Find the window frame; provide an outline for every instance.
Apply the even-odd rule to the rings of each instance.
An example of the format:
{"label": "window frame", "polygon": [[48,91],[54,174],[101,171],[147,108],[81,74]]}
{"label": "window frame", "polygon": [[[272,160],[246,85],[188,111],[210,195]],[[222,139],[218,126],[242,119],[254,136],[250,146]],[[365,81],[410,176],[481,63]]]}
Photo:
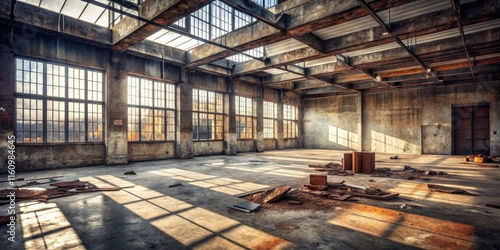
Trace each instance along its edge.
{"label": "window frame", "polygon": [[296,139],[298,136],[298,107],[293,105],[287,104],[283,104],[283,138],[286,139]]}
{"label": "window frame", "polygon": [[[254,99],[248,97],[235,95],[235,110],[236,130],[237,140],[251,140],[255,139],[255,132],[254,134],[255,126],[256,114],[255,103]],[[240,120],[244,120],[245,122],[244,131],[246,132],[241,132],[241,125]],[[246,101],[242,102],[245,103],[245,111],[242,112],[241,101],[241,97]],[[251,124],[250,131],[248,126],[249,122]],[[250,101],[250,112],[248,107]],[[246,135],[242,138],[242,134]]]}
{"label": "window frame", "polygon": [[[104,144],[105,132],[104,128],[105,120],[105,69],[58,62],[19,55],[14,55],[13,80],[13,84],[14,110],[15,116],[13,120],[14,132],[16,135],[16,143],[23,145],[57,145],[80,144]],[[24,113],[27,110],[32,113],[32,108],[24,109],[24,100],[41,102],[41,109],[34,110],[41,110],[42,116],[41,120],[36,119],[36,121],[42,121],[41,130],[37,128],[34,133],[41,133],[41,140],[35,139],[35,141],[24,142],[25,137],[18,134],[28,133],[32,134],[33,130],[26,131],[18,129],[18,112]],[[26,84],[24,77],[24,61],[28,61],[30,65],[33,63],[42,65],[42,79],[41,83],[42,87],[41,94],[35,93],[36,94],[19,92],[18,85],[18,81],[22,85]],[[62,111],[63,120],[57,118],[51,121],[56,121],[63,124],[63,131],[59,130],[59,136],[63,135],[64,140],[53,141],[49,140],[49,134],[55,130],[49,130],[49,112],[54,110],[49,110],[48,104],[53,102],[59,102],[63,104],[63,109],[59,111],[58,117]],[[58,75],[59,78],[63,78],[63,86],[55,86],[58,88],[62,88],[64,92],[64,96],[58,96],[50,95],[48,91],[49,87],[49,78],[48,65],[59,67],[63,68],[64,76]],[[83,97],[74,97],[70,98],[70,78],[77,79],[69,76],[70,69],[77,70],[83,70],[83,77],[77,78],[83,81]],[[70,123],[78,123],[70,119],[69,115],[79,111],[69,110],[70,104],[84,105],[83,116],[83,122],[84,126],[83,130],[75,131],[70,131]],[[100,109],[97,110],[98,118],[97,122],[90,121],[88,110],[91,105],[100,105]],[[92,76],[93,82],[101,83],[101,90],[90,89],[89,74],[96,73],[101,75],[97,81]],[[93,100],[89,99],[89,91],[100,93],[100,100]],[[74,141],[70,140],[70,134],[73,139],[77,133],[84,133],[83,140]],[[98,130],[100,125],[100,131],[89,131],[90,123],[96,124]],[[90,139],[90,134],[98,133],[98,139],[94,140]],[[17,59],[22,60],[23,66],[20,70],[17,66]],[[23,79],[19,80],[17,76],[18,71],[23,72]],[[23,107],[19,107],[18,100],[23,101]],[[21,119],[24,123],[20,126],[24,126],[25,119]],[[22,138],[24,141],[17,141]],[[57,75],[50,74],[52,77]]]}
{"label": "window frame", "polygon": [[[267,101],[263,101],[263,136],[264,139],[276,139],[277,137],[277,124],[278,120],[277,113],[277,107],[278,103],[277,102]],[[272,129],[272,135],[270,138],[268,129]],[[272,126],[267,126],[270,124],[266,124],[266,121],[272,124]]]}
{"label": "window frame", "polygon": [[[192,127],[193,125],[192,134],[193,132],[192,139],[193,142],[211,141],[223,141],[225,137],[224,134],[224,119],[225,115],[224,110],[224,93],[215,91],[198,88],[193,88],[192,93],[192,101],[193,105],[192,112]],[[210,127],[210,133],[214,136],[209,138],[204,139],[200,137],[200,128],[203,128],[200,117],[206,116],[206,121],[210,121],[210,116],[213,116],[213,126],[209,126],[205,124],[205,127]],[[200,100],[200,91],[206,92],[206,110],[200,110],[201,105]],[[213,104],[210,101],[210,95],[213,94]],[[210,111],[210,106],[213,105],[213,110],[214,111]],[[220,132],[220,137],[216,136]],[[220,122],[220,126],[218,126],[218,122]]]}
{"label": "window frame", "polygon": [[[167,142],[175,142],[176,138],[176,120],[177,116],[176,109],[176,100],[177,100],[175,84],[168,80],[132,74],[128,73],[127,78],[127,143],[144,143]],[[131,84],[130,79],[136,79],[138,92],[131,96]],[[143,81],[152,84],[148,95],[142,92],[144,89],[142,85]],[[157,90],[157,84],[164,84],[160,91],[163,97],[156,100]],[[146,131],[150,134],[150,138],[144,138],[146,132],[143,127],[150,124],[151,130]],[[133,132],[138,133],[136,139],[131,140]],[[136,117],[137,122],[132,123],[131,115]],[[136,98],[137,102],[130,103],[131,97]],[[156,122],[161,119],[163,124],[159,126]],[[148,118],[149,123],[144,123],[143,118]],[[147,98],[147,103],[143,105],[143,98]],[[138,127],[132,131],[131,129],[134,124]],[[157,137],[157,128],[160,132],[160,138]],[[161,100],[164,104],[159,104],[157,100]],[[136,113],[131,113],[131,109],[137,111]],[[157,116],[161,111],[163,114]],[[151,113],[144,114],[149,111]]]}

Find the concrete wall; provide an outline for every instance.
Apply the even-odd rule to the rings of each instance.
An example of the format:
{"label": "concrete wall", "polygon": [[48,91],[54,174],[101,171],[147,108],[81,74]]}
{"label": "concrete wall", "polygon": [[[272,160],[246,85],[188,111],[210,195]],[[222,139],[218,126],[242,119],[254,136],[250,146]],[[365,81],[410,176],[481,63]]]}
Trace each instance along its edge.
{"label": "concrete wall", "polygon": [[277,149],[277,140],[275,139],[271,139],[267,138],[269,139],[264,139],[264,150],[273,150]]}
{"label": "concrete wall", "polygon": [[303,99],[303,120],[304,148],[318,148],[342,150],[360,150],[360,144],[361,140],[358,125],[360,123],[359,100],[359,95],[344,95],[340,96],[336,96],[312,99]]}
{"label": "concrete wall", "polygon": [[195,141],[193,144],[193,154],[194,156],[213,155],[217,155],[224,154],[224,142],[222,141]]}
{"label": "concrete wall", "polygon": [[175,142],[128,142],[128,160],[131,161],[156,160],[165,159],[175,158]]}
{"label": "concrete wall", "polygon": [[[306,148],[318,148],[348,150],[360,150],[400,154],[452,154],[452,105],[472,105],[480,103],[486,103],[490,105],[490,147],[491,155],[500,155],[500,100],[500,82],[490,82],[482,84],[475,84],[440,86],[427,88],[405,89],[384,92],[366,93],[359,101],[359,95],[347,95],[303,100],[304,110],[304,142]],[[362,109],[362,116],[358,115]]]}
{"label": "concrete wall", "polygon": [[103,144],[69,144],[67,145],[25,146],[16,146],[16,171],[24,171],[54,168],[72,167],[96,165],[105,164],[105,148]]}
{"label": "concrete wall", "polygon": [[246,139],[244,140],[238,140],[237,142],[238,148],[238,152],[253,152],[255,151],[254,147],[255,145],[254,140],[250,139]]}

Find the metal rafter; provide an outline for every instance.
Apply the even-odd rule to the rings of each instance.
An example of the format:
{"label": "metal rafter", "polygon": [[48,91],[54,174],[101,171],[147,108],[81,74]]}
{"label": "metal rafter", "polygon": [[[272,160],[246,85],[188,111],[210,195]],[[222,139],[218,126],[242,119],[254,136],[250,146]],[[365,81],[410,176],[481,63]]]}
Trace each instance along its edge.
{"label": "metal rafter", "polygon": [[457,23],[458,28],[460,33],[460,35],[465,51],[468,60],[471,73],[475,82],[476,82],[476,78],[471,59],[470,54],[467,47],[465,36],[462,23],[461,22],[460,9],[460,5],[459,1],[455,0],[450,0],[452,5]]}
{"label": "metal rafter", "polygon": [[384,21],[372,10],[364,0],[357,0],[361,7],[367,11],[372,18],[376,21],[383,30],[386,33],[402,48],[409,54],[414,61],[418,63],[420,67],[426,71],[426,73],[430,73],[436,80],[436,81],[440,81],[432,71],[432,69],[428,68],[407,46],[396,36],[391,31]]}
{"label": "metal rafter", "polygon": [[351,65],[350,61],[348,57],[343,55],[336,55],[337,61],[338,61],[348,67],[352,70],[358,71],[366,75],[372,79],[373,81],[382,83],[392,88],[394,88],[395,87],[391,84],[382,80],[382,79],[379,75],[375,76],[370,72],[364,69],[359,69]]}

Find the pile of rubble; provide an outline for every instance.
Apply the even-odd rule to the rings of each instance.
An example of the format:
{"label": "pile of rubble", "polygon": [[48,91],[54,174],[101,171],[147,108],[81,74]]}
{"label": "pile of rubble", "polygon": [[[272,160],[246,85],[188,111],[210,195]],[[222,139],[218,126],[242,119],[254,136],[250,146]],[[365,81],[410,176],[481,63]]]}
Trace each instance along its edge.
{"label": "pile of rubble", "polygon": [[344,181],[337,183],[331,182],[327,182],[326,175],[310,175],[310,184],[305,184],[301,190],[301,191],[320,196],[342,201],[348,199],[353,196],[363,197],[368,198],[380,200],[389,200],[400,195],[397,193],[391,193],[378,189],[374,187],[363,187],[352,185],[347,185]]}
{"label": "pile of rubble", "polygon": [[410,166],[405,166],[400,170],[392,170],[389,168],[376,168],[375,171],[371,175],[375,177],[391,177],[393,176],[398,177],[402,177],[406,179],[412,179],[419,178],[422,176],[427,175],[425,176],[434,175],[447,175],[447,173],[442,171],[437,171],[429,169],[421,170],[423,169],[417,169]]}
{"label": "pile of rubble", "polygon": [[328,175],[339,175],[341,176],[354,175],[354,172],[351,170],[344,170],[343,166],[340,164],[331,162],[329,163],[324,165],[320,164],[310,164],[309,166],[310,168],[314,168],[315,171],[323,171],[328,173]]}
{"label": "pile of rubble", "polygon": [[[84,182],[77,180],[73,181],[63,182],[56,182],[49,185],[55,188],[30,188],[24,187],[13,189],[6,189],[0,190],[0,200],[8,200],[11,198],[8,195],[14,192],[16,201],[29,200],[37,200],[40,202],[45,202],[50,199],[68,196],[77,194],[81,193],[103,191],[117,191],[122,188],[99,188],[89,182]],[[0,204],[8,204],[10,201],[0,201]]]}

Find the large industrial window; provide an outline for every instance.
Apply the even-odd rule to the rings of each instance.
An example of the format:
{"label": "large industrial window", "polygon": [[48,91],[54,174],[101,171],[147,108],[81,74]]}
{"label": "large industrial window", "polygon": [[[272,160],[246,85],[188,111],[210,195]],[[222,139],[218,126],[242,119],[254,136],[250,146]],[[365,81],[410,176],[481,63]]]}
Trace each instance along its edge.
{"label": "large industrial window", "polygon": [[103,72],[94,70],[24,58],[15,58],[15,73],[16,125],[16,139],[18,143],[46,143],[103,142]]}
{"label": "large industrial window", "polygon": [[264,138],[275,138],[275,125],[277,122],[277,103],[265,101],[263,103],[263,134]]}
{"label": "large industrial window", "polygon": [[253,139],[253,127],[255,116],[252,99],[244,97],[236,96],[235,99],[236,123],[236,127],[237,139]]}
{"label": "large industrial window", "polygon": [[128,141],[158,141],[175,140],[175,88],[173,84],[132,76],[128,76]]}
{"label": "large industrial window", "polygon": [[193,89],[193,140],[223,140],[223,94],[199,89]]}
{"label": "large industrial window", "polygon": [[284,138],[289,138],[287,139],[296,138],[297,136],[297,124],[298,122],[297,117],[296,106],[286,105],[287,104],[283,105],[284,119]]}

